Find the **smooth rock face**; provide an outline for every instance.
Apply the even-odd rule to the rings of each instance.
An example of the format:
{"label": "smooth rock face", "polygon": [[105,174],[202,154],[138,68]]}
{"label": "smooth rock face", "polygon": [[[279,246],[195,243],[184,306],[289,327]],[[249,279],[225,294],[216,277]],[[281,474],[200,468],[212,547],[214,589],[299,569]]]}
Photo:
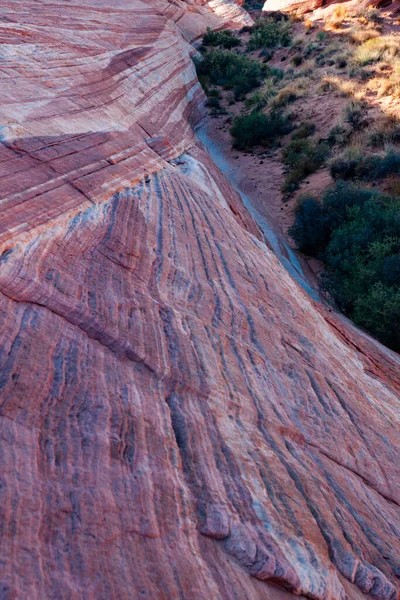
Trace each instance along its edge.
{"label": "smooth rock face", "polygon": [[[319,600],[359,599],[394,600],[398,595],[400,564],[399,358],[308,298],[277,261],[231,187],[196,140],[192,128],[202,114],[203,95],[190,60],[190,44],[204,25],[223,26],[212,4],[136,0],[6,1],[1,14],[1,144],[0,283],[0,417],[1,483],[0,599],[142,599],[233,600],[290,599],[293,593]],[[232,20],[232,3],[225,4],[226,16]],[[240,8],[234,17],[240,25]]]}

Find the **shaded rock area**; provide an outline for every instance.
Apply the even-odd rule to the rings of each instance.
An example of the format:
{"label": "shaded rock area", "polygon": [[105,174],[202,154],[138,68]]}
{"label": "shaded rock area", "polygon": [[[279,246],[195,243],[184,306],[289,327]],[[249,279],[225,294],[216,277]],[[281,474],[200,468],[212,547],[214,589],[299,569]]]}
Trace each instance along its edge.
{"label": "shaded rock area", "polygon": [[294,594],[318,600],[361,599],[396,600],[400,570],[399,358],[315,302],[294,282],[266,244],[239,197],[196,139],[192,129],[202,116],[203,96],[190,58],[193,41],[206,26],[243,25],[249,21],[242,9],[228,2],[195,3],[129,0],[7,1],[2,8],[0,27],[1,118],[0,309],[0,421],[1,481],[0,597],[6,599],[86,599],[289,600]]}

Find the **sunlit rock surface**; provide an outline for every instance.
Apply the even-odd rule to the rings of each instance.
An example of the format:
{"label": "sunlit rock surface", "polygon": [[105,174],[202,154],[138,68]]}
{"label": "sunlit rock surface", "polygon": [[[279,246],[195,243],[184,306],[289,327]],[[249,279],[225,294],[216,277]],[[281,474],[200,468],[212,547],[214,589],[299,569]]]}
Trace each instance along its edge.
{"label": "sunlit rock surface", "polygon": [[344,4],[350,9],[358,10],[373,6],[399,12],[400,4],[398,0],[350,0],[346,1],[330,0],[265,0],[263,7],[263,11],[269,12],[270,11],[292,11],[301,14],[306,13],[335,4]]}
{"label": "sunlit rock surface", "polygon": [[400,572],[399,359],[310,300],[276,260],[230,185],[196,141],[192,128],[201,118],[203,97],[190,58],[190,43],[208,23],[216,27],[246,17],[229,2],[193,3],[131,0],[4,1],[0,24],[1,121],[0,304],[0,422],[1,478],[0,599],[88,599],[283,600],[298,594],[319,600],[396,599]]}

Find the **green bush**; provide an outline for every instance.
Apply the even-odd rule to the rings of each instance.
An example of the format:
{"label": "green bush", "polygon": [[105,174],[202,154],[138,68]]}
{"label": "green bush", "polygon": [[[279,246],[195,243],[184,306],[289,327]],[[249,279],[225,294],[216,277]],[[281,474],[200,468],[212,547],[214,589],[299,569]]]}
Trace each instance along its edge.
{"label": "green bush", "polygon": [[282,192],[292,192],[298,187],[300,181],[317,170],[325,161],[329,153],[329,148],[327,144],[313,141],[305,138],[293,139],[284,149],[282,153],[284,164],[290,169],[285,178],[282,188]]}
{"label": "green bush", "polygon": [[292,64],[296,67],[301,66],[299,65],[303,62],[303,58],[301,54],[296,54],[292,59]]}
{"label": "green bush", "polygon": [[372,128],[371,129],[368,134],[368,144],[373,147],[382,147],[387,144],[396,143],[400,143],[400,122],[395,119],[388,119],[386,122],[380,125],[379,124]]}
{"label": "green bush", "polygon": [[385,155],[377,154],[367,154],[360,148],[355,148],[349,147],[330,161],[330,171],[333,178],[347,180],[352,179],[377,180],[382,179],[390,175],[400,174],[400,152],[392,148],[386,151]]}
{"label": "green bush", "polygon": [[333,146],[335,145],[344,146],[348,143],[352,133],[350,129],[345,127],[341,125],[336,125],[329,132],[327,140],[329,145]]}
{"label": "green bush", "polygon": [[217,97],[213,96],[209,96],[207,103],[207,106],[211,108],[220,108],[220,101]]}
{"label": "green bush", "polygon": [[280,135],[287,133],[291,128],[291,123],[280,111],[272,111],[268,114],[256,111],[254,111],[249,114],[236,117],[230,130],[231,135],[234,139],[234,146],[241,150],[247,150],[256,145],[268,145],[274,141]]}
{"label": "green bush", "polygon": [[311,197],[307,197],[302,199],[296,207],[295,216],[295,223],[289,230],[289,234],[295,241],[300,251],[312,256],[318,255],[324,249],[329,238],[330,230],[326,211],[319,201]]}
{"label": "green bush", "polygon": [[360,127],[365,111],[365,107],[362,102],[357,101],[353,101],[345,106],[343,113],[344,120],[354,129],[358,129]]}
{"label": "green bush", "polygon": [[204,36],[202,42],[204,46],[222,46],[223,48],[230,49],[234,47],[241,45],[241,41],[238,37],[233,35],[233,32],[229,30],[221,31],[214,31],[213,32],[211,28],[207,28],[206,34]]}
{"label": "green bush", "polygon": [[292,26],[290,21],[284,19],[277,21],[270,17],[264,17],[256,20],[256,26],[251,34],[251,36],[247,46],[250,51],[262,48],[285,47],[290,46],[292,35]]}
{"label": "green bush", "polygon": [[221,85],[226,89],[233,89],[236,99],[241,98],[254,88],[260,85],[264,76],[269,73],[269,69],[267,65],[263,65],[256,61],[237,53],[226,50],[218,49],[206,51],[200,59],[196,57],[195,62],[196,68],[199,78],[203,83],[209,81],[214,84]]}
{"label": "green bush", "polygon": [[400,200],[391,197],[371,189],[364,189],[339,181],[335,186],[326,191],[321,202],[313,198],[304,199],[297,207],[295,221],[289,232],[299,248],[308,254],[317,256],[324,261],[326,268],[324,286],[344,312],[383,342],[395,349],[400,351]]}
{"label": "green bush", "polygon": [[221,97],[221,93],[219,89],[217,88],[210,88],[207,92],[208,97],[212,97],[219,98]]}

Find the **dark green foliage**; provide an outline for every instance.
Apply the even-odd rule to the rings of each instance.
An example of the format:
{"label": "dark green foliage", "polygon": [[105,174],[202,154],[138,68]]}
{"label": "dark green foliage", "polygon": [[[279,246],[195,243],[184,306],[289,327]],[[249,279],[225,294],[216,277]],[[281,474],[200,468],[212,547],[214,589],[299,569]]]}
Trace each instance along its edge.
{"label": "dark green foliage", "polygon": [[310,197],[300,203],[297,209],[295,223],[289,231],[299,248],[312,255],[318,256],[324,261],[327,268],[324,284],[340,308],[359,324],[385,343],[395,349],[400,350],[400,201],[373,190],[356,187],[340,181],[325,193],[321,203]]}
{"label": "dark green foliage", "polygon": [[294,225],[289,230],[289,234],[295,241],[299,249],[303,252],[309,255],[318,255],[325,247],[330,231],[329,224],[326,211],[316,199],[309,197],[301,200],[296,209],[296,217]]}
{"label": "dark green foliage", "polygon": [[211,108],[220,108],[220,101],[217,97],[213,96],[209,96],[207,103],[207,106]]}
{"label": "dark green foliage", "polygon": [[207,93],[208,97],[212,97],[219,98],[221,97],[221,93],[219,89],[217,88],[210,88]]}
{"label": "dark green foliage", "polygon": [[345,57],[341,56],[339,57],[337,57],[335,62],[338,69],[344,69],[347,65],[347,60]]}
{"label": "dark green foliage", "polygon": [[298,139],[293,139],[284,149],[282,154],[284,163],[289,169],[282,187],[282,191],[291,193],[299,186],[299,182],[306,177],[317,170],[325,161],[329,153],[329,147],[324,143],[316,142],[303,138]]}
{"label": "dark green foliage", "polygon": [[272,111],[268,114],[256,111],[254,111],[247,115],[237,116],[234,121],[230,132],[234,140],[234,146],[239,149],[246,150],[256,145],[267,145],[273,142],[277,136],[281,135],[290,131],[291,127],[290,121],[279,111]]}
{"label": "dark green foliage", "polygon": [[222,46],[223,48],[230,49],[241,45],[241,40],[237,36],[233,35],[232,31],[228,30],[222,31],[212,31],[211,28],[207,28],[207,31],[203,38],[203,42],[202,42],[204,46]]}
{"label": "dark green foliage", "polygon": [[333,178],[336,179],[340,178],[345,180],[352,179],[377,180],[385,178],[389,175],[400,174],[400,152],[393,149],[388,150],[384,155],[378,154],[366,154],[361,150],[355,150],[350,148],[339,155],[330,162],[330,171]]}
{"label": "dark green foliage", "polygon": [[249,50],[255,50],[261,48],[285,47],[290,46],[292,34],[292,27],[290,21],[283,19],[278,21],[269,16],[258,19],[247,46]]}
{"label": "dark green foliage", "polygon": [[235,95],[235,99],[241,99],[251,90],[260,85],[263,78],[269,71],[267,65],[263,65],[256,61],[237,53],[226,50],[217,49],[206,51],[201,59],[195,59],[195,64],[199,78],[205,79],[214,84],[221,85],[226,89],[233,89]]}
{"label": "dark green foliage", "polygon": [[296,67],[301,66],[299,65],[303,62],[303,58],[301,54],[296,54],[292,59],[292,64]]}

